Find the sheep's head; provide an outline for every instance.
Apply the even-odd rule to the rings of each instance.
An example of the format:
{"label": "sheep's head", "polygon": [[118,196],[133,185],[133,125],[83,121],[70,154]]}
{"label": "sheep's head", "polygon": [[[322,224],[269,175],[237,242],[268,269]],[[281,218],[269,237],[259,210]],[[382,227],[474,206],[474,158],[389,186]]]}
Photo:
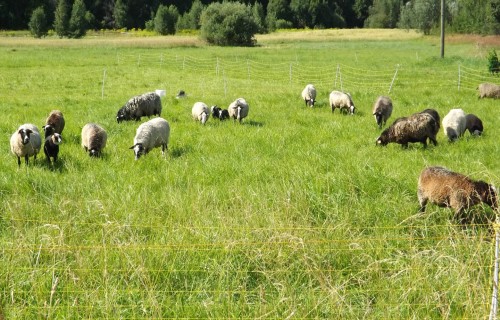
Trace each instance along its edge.
{"label": "sheep's head", "polygon": [[223,109],[220,111],[219,118],[221,120],[229,119],[230,118],[229,113],[227,109]]}
{"label": "sheep's head", "polygon": [[376,141],[376,145],[382,146],[386,146],[389,142],[388,133],[388,129],[385,129],[377,139]]}
{"label": "sheep's head", "polygon": [[25,145],[30,142],[30,135],[32,132],[32,130],[30,129],[21,128],[20,130],[19,128],[18,134],[20,134],[21,138],[22,144]]}
{"label": "sheep's head", "polygon": [[125,106],[123,106],[117,113],[116,119],[118,123],[125,120],[129,120],[129,118],[125,110]]}
{"label": "sheep's head", "polygon": [[45,138],[46,138],[51,135],[55,133],[55,129],[54,126],[53,126],[49,124],[45,125],[41,128],[44,130]]}
{"label": "sheep's head", "polygon": [[51,142],[55,145],[60,145],[58,144],[62,143],[62,137],[61,135],[57,133],[52,133],[54,134],[50,135]]}
{"label": "sheep's head", "polygon": [[221,109],[215,105],[211,107],[211,111],[212,115],[214,118],[218,118],[220,117],[220,113]]}
{"label": "sheep's head", "polygon": [[143,155],[147,152],[142,144],[143,143],[138,143],[133,146],[132,146],[128,149],[133,149],[134,151],[135,156],[135,160],[137,160]]}
{"label": "sheep's head", "polygon": [[94,148],[94,149],[89,150],[89,156],[92,157],[99,157],[100,155],[100,154],[99,150]]}
{"label": "sheep's head", "polygon": [[485,201],[484,202],[489,205],[492,209],[496,211],[499,209],[498,205],[498,199],[497,192],[495,186],[491,185],[488,185],[488,190]]}
{"label": "sheep's head", "polygon": [[205,124],[208,119],[209,116],[210,115],[205,112],[204,111],[201,115],[201,119],[200,120],[202,124]]}
{"label": "sheep's head", "polygon": [[314,107],[315,101],[314,99],[310,99],[309,98],[308,103],[310,107]]}
{"label": "sheep's head", "polygon": [[356,109],[354,105],[352,103],[350,107],[349,106],[349,111],[350,115],[354,115]]}

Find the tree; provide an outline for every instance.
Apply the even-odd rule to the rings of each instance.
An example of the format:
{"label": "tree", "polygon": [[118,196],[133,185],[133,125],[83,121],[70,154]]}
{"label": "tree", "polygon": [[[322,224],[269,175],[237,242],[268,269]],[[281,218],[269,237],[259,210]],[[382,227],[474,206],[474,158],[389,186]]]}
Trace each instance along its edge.
{"label": "tree", "polygon": [[61,38],[67,36],[69,33],[69,8],[68,4],[66,0],[58,0],[56,9],[55,14],[54,25],[54,29],[57,35]]}
{"label": "tree", "polygon": [[265,17],[265,13],[264,8],[262,4],[258,2],[256,2],[252,7],[252,14],[255,21],[258,26],[258,33],[266,33],[267,31]]}
{"label": "tree", "polygon": [[157,11],[154,21],[154,27],[155,31],[162,35],[175,34],[176,29],[175,28],[179,15],[178,9],[172,5],[168,6],[160,5]]}
{"label": "tree", "polygon": [[32,35],[36,38],[40,38],[46,36],[48,32],[49,27],[48,26],[47,20],[43,6],[39,6],[41,7],[36,8],[33,12],[29,22],[29,28]]}
{"label": "tree", "polygon": [[87,29],[86,12],[86,8],[83,0],[75,0],[72,9],[71,16],[69,22],[69,31],[68,36],[71,38],[79,38],[83,37],[86,33]]}
{"label": "tree", "polygon": [[190,10],[182,15],[179,19],[177,25],[177,30],[184,29],[190,29],[195,30],[200,29],[201,25],[200,24],[200,18],[203,11],[205,7],[200,0],[195,0],[192,5]]}
{"label": "tree", "polygon": [[409,2],[401,8],[400,20],[398,24],[399,28],[413,29],[417,29],[421,31],[425,34],[430,34],[431,28],[438,26],[440,19],[440,4],[438,1],[430,0],[414,0],[413,2]]}
{"label": "tree", "polygon": [[293,17],[292,12],[290,9],[290,0],[269,0],[267,7],[266,24],[269,31],[272,31],[277,29],[286,27],[290,28],[293,26],[292,23]]}
{"label": "tree", "polygon": [[365,27],[374,28],[395,28],[399,20],[400,10],[401,5],[400,0],[374,0],[373,5],[369,9],[369,15],[365,22]]}
{"label": "tree", "polygon": [[209,43],[224,46],[252,46],[255,42],[254,36],[258,30],[258,26],[252,16],[251,8],[239,2],[224,2],[222,3],[211,3],[203,12],[201,18],[201,37]]}
{"label": "tree", "polygon": [[127,27],[128,19],[128,8],[126,3],[122,0],[116,0],[113,10],[114,23],[114,27],[118,29],[119,29]]}
{"label": "tree", "polygon": [[500,71],[500,63],[495,49],[493,49],[489,52],[488,57],[488,71],[493,74],[498,74]]}

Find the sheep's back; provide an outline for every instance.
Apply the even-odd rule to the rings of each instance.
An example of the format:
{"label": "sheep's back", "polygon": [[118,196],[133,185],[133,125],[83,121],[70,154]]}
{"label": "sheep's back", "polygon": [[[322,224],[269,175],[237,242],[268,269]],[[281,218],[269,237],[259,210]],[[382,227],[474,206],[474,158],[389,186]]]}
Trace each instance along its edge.
{"label": "sheep's back", "polygon": [[316,98],[317,93],[316,89],[313,84],[309,84],[303,89],[302,94],[302,98],[306,100],[315,100]]}
{"label": "sheep's back", "polygon": [[409,140],[407,141],[412,142],[412,139],[421,140],[429,136],[433,137],[434,135],[435,120],[431,115],[427,114],[417,113],[419,114],[414,114],[408,117],[398,119],[391,125],[394,135],[400,139]]}
{"label": "sheep's back", "polygon": [[237,116],[237,111],[238,107],[242,107],[241,108],[240,114],[241,118],[245,118],[248,114],[249,110],[249,106],[245,99],[243,98],[238,98],[229,105],[228,110],[230,117],[236,118]]}
{"label": "sheep's back", "polygon": [[170,128],[169,123],[165,119],[161,118],[155,118],[153,119],[141,124],[136,131],[136,135],[134,139],[134,145],[139,143],[143,145],[146,150],[150,150],[157,147],[161,146],[163,144],[168,144],[169,140]]}
{"label": "sheep's back", "polygon": [[500,86],[492,83],[482,83],[478,86],[480,98],[500,98]]}
{"label": "sheep's back", "polygon": [[419,192],[420,192],[432,202],[440,203],[449,202],[451,198],[456,198],[459,194],[468,195],[474,194],[474,183],[471,179],[464,175],[454,172],[442,167],[428,167],[421,172],[418,183]]}
{"label": "sheep's back", "polygon": [[452,109],[443,119],[442,123],[443,125],[445,135],[449,138],[454,138],[450,136],[450,129],[454,131],[457,135],[457,137],[462,136],[466,129],[466,116],[465,112],[461,109]]}
{"label": "sheep's back", "polygon": [[107,138],[107,132],[100,126],[94,123],[87,123],[82,129],[82,146],[90,150],[96,149],[100,150],[106,146]]}
{"label": "sheep's back", "polygon": [[210,115],[210,111],[208,107],[209,106],[202,102],[197,102],[193,105],[192,110],[192,115],[193,119],[200,120],[201,120],[201,114],[205,112],[207,115],[208,116]]}

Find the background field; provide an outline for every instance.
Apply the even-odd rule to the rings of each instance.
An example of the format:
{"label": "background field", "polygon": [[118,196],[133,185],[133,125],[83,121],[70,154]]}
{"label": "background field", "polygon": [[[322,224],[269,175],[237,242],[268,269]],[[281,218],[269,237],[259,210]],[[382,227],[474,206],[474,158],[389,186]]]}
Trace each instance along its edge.
{"label": "background field", "polygon": [[[499,43],[461,38],[446,44],[446,58],[440,60],[438,40],[400,31],[325,31],[264,35],[256,48],[230,48],[208,47],[195,38],[89,37],[79,41],[47,39],[0,38],[0,200],[0,318],[12,319],[59,318],[156,318],[397,319],[479,319],[488,316],[491,297],[493,247],[491,226],[481,218],[468,226],[457,225],[450,210],[430,206],[425,214],[419,215],[416,186],[419,173],[426,165],[441,165],[491,183],[499,183],[499,101],[478,99],[476,89],[479,82],[500,80],[487,74],[486,53]],[[370,110],[378,95],[390,93],[395,106],[391,120],[429,107],[438,110],[442,118],[450,109],[460,107],[482,118],[486,129],[481,138],[466,137],[450,145],[440,131],[437,146],[410,145],[406,150],[397,145],[375,147],[379,132]],[[162,116],[172,124],[169,154],[163,159],[158,148],[136,162],[130,149],[138,122],[116,123],[116,112],[131,96],[156,89],[167,89]],[[20,124],[30,122],[41,127],[51,109],[61,109],[66,119],[59,162],[51,168],[41,152],[36,162],[19,169],[9,149],[9,137]],[[250,105],[250,116],[241,124],[210,119],[204,127],[192,120],[190,113],[194,101],[225,107],[237,97],[245,97]],[[90,159],[80,146],[80,130],[86,122],[97,122],[108,130],[109,140],[102,159]],[[350,92],[359,111],[352,117],[328,109],[328,93],[335,88]],[[306,108],[299,94],[306,83],[315,83],[319,94],[316,108]],[[493,217],[491,209],[478,207],[475,215]],[[180,89],[187,91],[187,99],[174,99]]]}

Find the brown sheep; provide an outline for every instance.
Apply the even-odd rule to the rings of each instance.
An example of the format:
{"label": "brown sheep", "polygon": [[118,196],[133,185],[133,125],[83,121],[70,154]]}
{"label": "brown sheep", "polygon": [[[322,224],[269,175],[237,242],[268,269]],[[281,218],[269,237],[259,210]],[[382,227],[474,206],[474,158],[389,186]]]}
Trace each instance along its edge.
{"label": "brown sheep", "polygon": [[397,143],[406,148],[408,147],[408,143],[421,142],[426,148],[427,144],[427,137],[435,145],[437,145],[436,135],[437,133],[436,128],[438,128],[435,118],[428,113],[423,112],[421,113],[416,113],[408,117],[404,117],[396,119],[393,124],[383,131],[376,141],[377,145],[385,146],[389,143]]}
{"label": "brown sheep", "polygon": [[479,94],[479,98],[493,98],[495,99],[500,98],[500,86],[495,84],[489,83],[482,83],[478,86]]}
{"label": "brown sheep", "polygon": [[61,134],[65,126],[65,120],[63,115],[61,111],[57,110],[52,110],[46,120],[46,124],[42,127],[45,133],[45,138],[46,138],[52,134],[55,133]]}
{"label": "brown sheep", "polygon": [[453,209],[457,217],[461,216],[463,212],[476,205],[482,203],[489,205],[494,210],[498,210],[498,206],[497,193],[495,187],[483,181],[475,181],[464,175],[453,172],[443,167],[434,166],[423,169],[418,180],[418,188],[417,193],[420,206],[420,212],[425,212],[426,206],[428,202],[435,204],[441,207],[449,207]]}

